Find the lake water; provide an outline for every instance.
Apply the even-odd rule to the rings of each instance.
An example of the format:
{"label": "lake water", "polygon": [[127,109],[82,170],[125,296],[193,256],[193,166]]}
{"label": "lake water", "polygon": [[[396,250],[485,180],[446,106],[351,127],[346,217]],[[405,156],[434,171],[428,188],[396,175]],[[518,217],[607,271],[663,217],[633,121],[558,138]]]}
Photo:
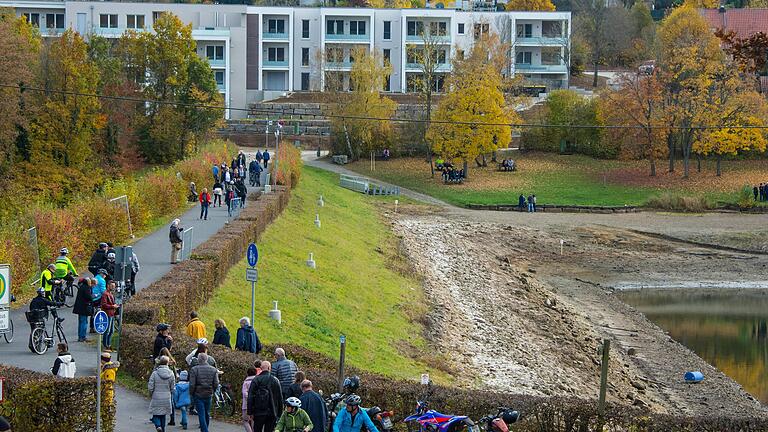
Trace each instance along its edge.
{"label": "lake water", "polygon": [[746,290],[644,289],[627,291],[620,294],[623,300],[645,314],[652,321],[667,332],[675,339],[742,385],[745,389],[764,403],[768,403],[768,290]]}

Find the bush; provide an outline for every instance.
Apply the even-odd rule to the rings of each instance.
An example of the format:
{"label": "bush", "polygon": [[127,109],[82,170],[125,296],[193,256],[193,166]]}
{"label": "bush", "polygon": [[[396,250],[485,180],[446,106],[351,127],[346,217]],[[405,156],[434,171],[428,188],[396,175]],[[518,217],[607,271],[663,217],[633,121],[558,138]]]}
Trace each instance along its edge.
{"label": "bush", "polygon": [[748,209],[754,207],[755,203],[752,185],[745,185],[741,188],[737,202],[740,209]]}
{"label": "bush", "polygon": [[296,147],[290,144],[285,144],[279,147],[278,162],[277,184],[286,185],[294,188],[298,183],[301,173],[301,168],[303,164],[301,157],[301,151]]}
{"label": "bush", "polygon": [[[5,376],[5,402],[0,405],[0,414],[8,418],[16,432],[81,432],[91,431],[95,428],[96,384],[96,377],[64,379],[16,367],[0,365],[0,376]],[[109,406],[102,405],[102,426],[104,431],[111,432],[114,427],[115,403]]]}
{"label": "bush", "polygon": [[708,202],[706,198],[701,196],[691,196],[674,193],[666,192],[658,196],[652,198],[647,201],[645,205],[652,208],[684,212],[700,212],[712,208],[712,204]]}

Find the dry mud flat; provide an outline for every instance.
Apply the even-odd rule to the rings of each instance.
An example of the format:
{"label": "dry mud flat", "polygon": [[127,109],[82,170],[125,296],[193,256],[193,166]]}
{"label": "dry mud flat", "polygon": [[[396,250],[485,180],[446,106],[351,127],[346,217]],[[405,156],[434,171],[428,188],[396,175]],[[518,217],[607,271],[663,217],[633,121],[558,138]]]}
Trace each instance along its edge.
{"label": "dry mud flat", "polygon": [[[430,304],[430,339],[458,362],[472,362],[461,385],[536,395],[568,395],[596,399],[599,386],[599,357],[597,349],[603,337],[612,339],[609,385],[609,401],[651,407],[654,411],[693,415],[766,415],[768,411],[739,385],[675,341],[639,313],[616,298],[610,286],[625,282],[670,283],[670,276],[681,280],[740,280],[768,264],[768,256],[750,256],[681,245],[615,228],[555,226],[532,228],[433,215],[400,215],[392,221],[396,233],[401,237],[405,251],[424,280],[425,293]],[[698,385],[685,384],[681,378],[686,370],[701,370],[707,378]],[[560,239],[564,240],[563,256],[560,252]]]}

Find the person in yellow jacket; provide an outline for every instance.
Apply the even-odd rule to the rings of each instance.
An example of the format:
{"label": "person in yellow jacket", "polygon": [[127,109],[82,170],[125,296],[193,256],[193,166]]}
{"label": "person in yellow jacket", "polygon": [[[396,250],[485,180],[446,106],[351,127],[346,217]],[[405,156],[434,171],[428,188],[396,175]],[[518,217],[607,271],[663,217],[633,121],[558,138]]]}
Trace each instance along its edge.
{"label": "person in yellow jacket", "polygon": [[56,269],[55,264],[52,263],[47,266],[47,268],[41,272],[40,282],[42,287],[45,291],[45,295],[50,301],[53,297],[52,291],[53,285],[53,281],[55,278],[54,274]]}
{"label": "person in yellow jacket", "polygon": [[75,277],[79,276],[74,266],[71,261],[67,255],[69,254],[68,248],[65,247],[60,250],[60,256],[56,259],[55,264],[55,274],[54,274],[56,278],[65,278],[69,277],[73,281]]}
{"label": "person in yellow jacket", "polygon": [[120,365],[118,361],[113,362],[111,359],[111,353],[107,352],[103,352],[101,355],[101,371],[100,373],[102,384],[103,403],[110,405],[114,398],[114,384],[116,380],[116,374]]}
{"label": "person in yellow jacket", "polygon": [[206,330],[205,326],[203,322],[199,320],[197,312],[193,311],[190,314],[191,321],[186,325],[186,334],[192,338],[198,340],[196,339],[206,338]]}

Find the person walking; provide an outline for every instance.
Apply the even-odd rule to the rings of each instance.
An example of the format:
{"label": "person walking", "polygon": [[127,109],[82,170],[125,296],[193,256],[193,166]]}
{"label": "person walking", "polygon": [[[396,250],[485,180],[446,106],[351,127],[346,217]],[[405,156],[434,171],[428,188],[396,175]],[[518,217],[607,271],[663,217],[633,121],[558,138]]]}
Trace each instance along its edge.
{"label": "person walking", "polygon": [[163,323],[159,323],[156,327],[157,334],[154,342],[153,353],[153,360],[160,356],[160,352],[161,352],[163,348],[171,349],[173,343],[173,339],[170,333],[170,325]]}
{"label": "person walking", "polygon": [[754,200],[757,201],[758,201],[758,197],[759,193],[761,196],[758,186],[754,186],[753,189]]}
{"label": "person walking", "polygon": [[296,363],[286,358],[285,352],[282,348],[278,347],[274,353],[276,360],[272,367],[273,375],[279,380],[283,394],[287,394],[296,374],[298,370]]}
{"label": "person walking", "polygon": [[[163,347],[160,351],[159,357],[155,358],[155,370],[160,364],[160,357],[167,357],[168,361],[167,365],[173,374],[174,377],[178,376],[177,371],[177,363],[175,359],[168,348]],[[167,423],[167,426],[175,426],[175,410],[172,409],[170,415],[170,422]]]}
{"label": "person walking", "polygon": [[518,199],[518,207],[521,212],[525,211],[526,205],[526,199],[524,195],[522,194],[521,193]]}
{"label": "person walking", "polygon": [[217,366],[214,357],[208,353],[208,342],[206,338],[202,338],[197,341],[198,344],[196,348],[188,354],[185,358],[186,362],[192,367],[196,366],[199,361],[199,354],[203,353],[207,353],[207,363],[215,368]]}
{"label": "person walking", "polygon": [[278,418],[282,415],[283,403],[282,393],[280,383],[271,373],[271,364],[267,361],[262,361],[260,366],[262,371],[252,382],[248,392],[248,396],[247,413],[253,418],[253,428],[254,432],[266,432],[273,431]]}
{"label": "person walking", "polygon": [[68,345],[65,343],[58,343],[57,348],[57,357],[50,372],[55,376],[66,378],[74,378],[76,371],[76,364],[74,359],[68,351]]}
{"label": "person walking", "polygon": [[302,403],[302,407],[307,413],[312,421],[313,427],[312,432],[325,432],[325,426],[327,422],[327,411],[325,403],[321,396],[313,390],[313,386],[311,381],[305,379],[301,383],[302,394],[299,398]]}
{"label": "person walking", "polygon": [[201,210],[200,219],[207,220],[208,213],[208,209],[211,203],[211,197],[209,193],[207,188],[204,188],[200,194],[199,199],[201,206]]}
{"label": "person walking", "polygon": [[259,354],[262,349],[262,345],[255,331],[251,325],[247,317],[242,317],[239,321],[240,327],[237,331],[236,336],[236,342],[235,349],[238,350]]}
{"label": "person walking", "polygon": [[257,149],[257,154],[256,152],[255,158],[257,162],[257,164],[261,164],[263,159],[263,155],[260,149]]}
{"label": "person walking", "polygon": [[186,327],[186,334],[194,339],[202,339],[206,338],[206,329],[204,323],[199,319],[196,310],[189,313],[190,319]]}
{"label": "person walking", "polygon": [[152,373],[148,382],[148,389],[151,395],[149,407],[149,411],[152,416],[152,421],[156,428],[156,432],[165,432],[166,422],[166,416],[171,415],[173,410],[172,401],[172,395],[175,390],[175,376],[168,366],[169,357],[163,356],[158,357],[158,365]]}
{"label": "person walking", "polygon": [[236,184],[236,191],[237,195],[240,199],[240,208],[244,208],[246,203],[247,191],[247,187],[245,183],[243,178],[240,178]]}
{"label": "person walking", "polygon": [[89,317],[93,316],[92,288],[96,283],[95,279],[89,278],[81,278],[78,283],[78,287],[72,313],[78,316],[78,342],[88,342],[87,335]]}
{"label": "person walking", "polygon": [[533,212],[537,212],[536,211],[537,198],[535,194],[532,195],[533,207]]}
{"label": "person walking", "polygon": [[98,271],[103,265],[106,260],[106,255],[108,247],[107,243],[101,242],[103,243],[99,243],[97,250],[93,253],[89,261],[88,266],[88,270],[92,275],[96,275]]}
{"label": "person walking", "polygon": [[103,401],[107,406],[111,405],[114,398],[114,384],[116,380],[116,374],[120,366],[119,362],[115,361],[113,362],[111,358],[111,353],[107,352],[103,352],[100,357],[101,362],[100,373],[102,384],[102,389],[104,397]]}
{"label": "person walking", "polygon": [[140,264],[136,254],[133,251],[130,260],[131,267],[130,284],[127,288],[132,296],[136,294],[136,289],[135,282],[136,276],[140,270]]}
{"label": "person walking", "polygon": [[114,281],[110,281],[107,285],[107,289],[102,296],[100,307],[107,314],[108,318],[107,330],[102,334],[102,345],[107,350],[112,350],[111,341],[113,333],[115,316],[119,307],[115,302],[115,298],[113,293],[116,285]]}
{"label": "person walking", "polygon": [[249,414],[248,416],[247,406],[248,408],[248,392],[250,388],[251,382],[255,379],[257,375],[257,371],[255,367],[249,367],[247,370],[247,376],[243,382],[242,387],[242,423],[244,428],[246,432],[254,432],[253,427],[253,420]]}
{"label": "person walking", "polygon": [[264,168],[267,168],[268,163],[271,157],[267,149],[266,148],[262,155]]}
{"label": "person walking", "polygon": [[212,170],[214,182],[218,182],[219,180],[219,166],[216,164],[214,164],[212,168]]}
{"label": "person walking", "polygon": [[191,403],[188,378],[188,372],[184,370],[179,373],[179,380],[176,384],[174,394],[175,407],[181,411],[181,423],[182,429],[186,430],[188,427],[188,422],[187,411]]}
{"label": "person walking", "polygon": [[289,386],[287,394],[284,395],[286,398],[293,397],[299,398],[303,392],[301,388],[301,384],[306,378],[305,374],[301,371],[297,371],[295,374],[295,378],[293,383]]}
{"label": "person walking", "polygon": [[527,196],[528,212],[533,212],[533,199],[532,195]]}
{"label": "person walking", "polygon": [[210,419],[211,398],[215,390],[219,386],[218,370],[207,363],[207,353],[198,353],[198,364],[191,368],[189,388],[190,388],[190,395],[195,398],[196,408],[198,415],[201,432],[208,432],[208,426]]}
{"label": "person walking", "polygon": [[333,432],[359,432],[364,425],[369,432],[379,432],[364,409],[360,409],[361,398],[358,395],[352,394],[346,398],[346,408],[341,410],[337,415],[333,425]]}
{"label": "person walking", "polygon": [[171,244],[171,264],[176,264],[178,261],[178,257],[179,253],[182,248],[183,237],[182,236],[183,228],[179,226],[180,222],[180,219],[174,219],[170,227],[169,234],[169,240]]}
{"label": "person walking", "polygon": [[275,427],[275,432],[290,432],[295,431],[310,432],[313,428],[312,422],[306,411],[301,409],[301,401],[295,397],[290,397],[285,400],[284,404],[285,408],[278,421]]}
{"label": "person walking", "polygon": [[215,331],[213,341],[212,343],[215,345],[222,345],[227,347],[231,349],[230,334],[223,319],[217,319],[214,321]]}

